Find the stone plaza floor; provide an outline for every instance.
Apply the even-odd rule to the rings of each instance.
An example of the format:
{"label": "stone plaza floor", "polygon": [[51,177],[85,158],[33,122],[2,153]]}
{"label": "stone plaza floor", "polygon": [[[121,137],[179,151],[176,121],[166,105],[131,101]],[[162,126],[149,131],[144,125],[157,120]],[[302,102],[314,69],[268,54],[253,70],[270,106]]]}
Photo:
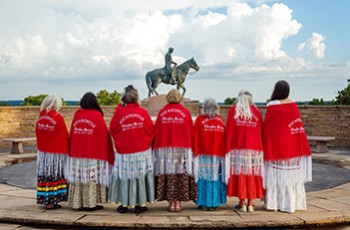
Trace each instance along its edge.
{"label": "stone plaza floor", "polygon": [[[243,213],[232,209],[237,204],[238,198],[230,198],[227,205],[223,205],[216,211],[200,211],[192,201],[183,203],[184,210],[178,213],[171,213],[166,210],[167,202],[158,202],[148,206],[149,211],[138,215],[134,214],[131,209],[127,214],[116,213],[117,204],[104,204],[104,209],[92,212],[71,210],[66,203],[62,203],[63,208],[55,210],[47,210],[42,206],[36,205],[36,199],[35,180],[35,169],[33,174],[33,169],[35,162],[30,163],[35,157],[35,153],[16,155],[1,153],[0,158],[0,174],[0,229],[15,229],[19,230],[30,229],[139,229],[183,229],[187,228],[194,229],[205,229],[244,228],[267,229],[271,228],[284,229],[302,228],[341,229],[350,229],[350,151],[338,150],[333,150],[326,154],[313,154],[313,161],[317,170],[313,171],[315,182],[306,185],[308,210],[304,211],[298,211],[292,214],[263,210],[261,201],[255,200],[256,211],[252,213]],[[17,164],[28,161],[29,163]]]}

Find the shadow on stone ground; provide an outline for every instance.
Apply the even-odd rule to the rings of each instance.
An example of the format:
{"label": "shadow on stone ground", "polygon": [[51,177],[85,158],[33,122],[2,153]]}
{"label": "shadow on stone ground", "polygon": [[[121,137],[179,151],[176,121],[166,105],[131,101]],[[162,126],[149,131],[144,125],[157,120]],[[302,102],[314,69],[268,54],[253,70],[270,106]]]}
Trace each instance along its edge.
{"label": "shadow on stone ground", "polygon": [[[330,165],[313,162],[313,181],[306,184],[306,191],[316,191],[331,188],[345,183],[350,182],[350,170]],[[0,169],[0,183],[4,183],[10,185],[18,187],[32,189],[36,189],[36,161],[26,163],[18,164],[3,168]]]}

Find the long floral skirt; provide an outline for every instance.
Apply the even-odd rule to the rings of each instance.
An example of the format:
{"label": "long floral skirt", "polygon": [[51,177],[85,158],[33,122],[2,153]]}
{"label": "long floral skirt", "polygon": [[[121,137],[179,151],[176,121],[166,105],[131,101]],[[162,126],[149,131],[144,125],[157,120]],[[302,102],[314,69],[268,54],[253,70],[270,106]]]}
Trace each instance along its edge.
{"label": "long floral skirt", "polygon": [[60,176],[38,175],[37,178],[37,204],[48,205],[57,205],[58,203],[63,201],[67,201],[68,195],[68,187],[66,179]]}
{"label": "long floral skirt", "polygon": [[167,200],[166,201],[182,201],[197,200],[197,189],[195,181],[193,176],[188,175],[186,172],[182,174],[163,174],[156,176],[156,199],[159,201]]}
{"label": "long floral skirt", "polygon": [[239,175],[231,175],[227,186],[227,194],[229,197],[234,196],[238,197],[240,199],[260,199],[263,195],[262,177],[252,174],[254,175],[245,175],[242,173]]}
{"label": "long floral skirt", "polygon": [[99,184],[96,183],[96,181],[91,181],[87,183],[82,183],[78,182],[69,184],[69,193],[68,198],[69,206],[73,208],[73,209],[86,208],[91,208],[95,207],[98,203],[106,203],[107,201],[108,188],[106,186]]}
{"label": "long floral skirt", "polygon": [[148,171],[144,177],[132,179],[120,179],[117,175],[113,174],[109,191],[108,198],[109,202],[114,202],[122,204],[123,206],[127,206],[133,208],[137,205],[144,206],[148,203],[154,203],[155,199],[154,182],[154,176],[153,171]]}

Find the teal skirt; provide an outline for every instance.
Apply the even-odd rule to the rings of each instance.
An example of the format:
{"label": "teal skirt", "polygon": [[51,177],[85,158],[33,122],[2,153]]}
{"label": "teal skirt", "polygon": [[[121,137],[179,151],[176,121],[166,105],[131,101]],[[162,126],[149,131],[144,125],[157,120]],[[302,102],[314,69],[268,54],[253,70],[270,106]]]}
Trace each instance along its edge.
{"label": "teal skirt", "polygon": [[119,203],[124,206],[127,206],[132,208],[137,205],[144,206],[148,203],[154,203],[155,199],[154,176],[153,171],[148,171],[144,177],[132,179],[126,179],[122,180],[115,174],[112,175],[111,184],[110,184],[108,197],[110,202],[114,202]]}

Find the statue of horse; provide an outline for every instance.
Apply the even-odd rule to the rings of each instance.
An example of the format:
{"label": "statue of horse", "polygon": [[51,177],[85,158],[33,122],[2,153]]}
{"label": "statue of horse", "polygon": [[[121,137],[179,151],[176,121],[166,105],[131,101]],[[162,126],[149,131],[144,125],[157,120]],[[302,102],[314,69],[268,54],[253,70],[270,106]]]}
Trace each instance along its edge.
{"label": "statue of horse", "polygon": [[156,89],[161,82],[165,83],[166,84],[175,85],[176,83],[178,91],[181,87],[183,91],[182,95],[183,97],[186,91],[186,89],[184,85],[183,85],[190,68],[195,69],[197,72],[200,68],[197,64],[193,57],[192,58],[177,66],[173,69],[173,73],[177,81],[174,81],[165,69],[165,67],[152,70],[147,73],[145,79],[146,77],[146,83],[148,87],[149,91],[148,96],[149,97],[153,94],[159,95]]}

